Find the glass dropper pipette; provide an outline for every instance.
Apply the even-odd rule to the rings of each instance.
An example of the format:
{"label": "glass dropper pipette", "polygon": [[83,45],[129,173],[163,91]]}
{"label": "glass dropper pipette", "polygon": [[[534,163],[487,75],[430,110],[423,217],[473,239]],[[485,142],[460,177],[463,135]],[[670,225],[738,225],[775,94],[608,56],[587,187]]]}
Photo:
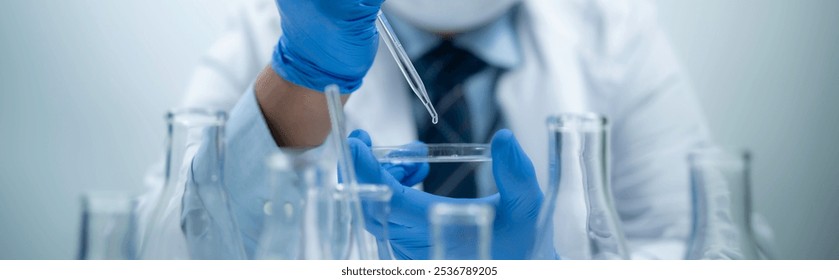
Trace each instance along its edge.
{"label": "glass dropper pipette", "polygon": [[420,77],[407,54],[392,29],[384,14],[380,11],[377,18],[377,28],[389,50],[393,56],[397,64],[413,91],[423,104],[431,116],[433,125],[438,123],[438,115],[429,97],[426,89]]}

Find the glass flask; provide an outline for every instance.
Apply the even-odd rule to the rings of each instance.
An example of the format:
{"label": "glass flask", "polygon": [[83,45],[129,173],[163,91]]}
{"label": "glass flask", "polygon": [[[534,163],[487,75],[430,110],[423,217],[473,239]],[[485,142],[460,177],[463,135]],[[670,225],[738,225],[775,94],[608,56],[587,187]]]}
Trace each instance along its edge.
{"label": "glass flask", "polygon": [[375,252],[370,252],[380,260],[394,260],[395,258],[389,239],[388,226],[388,220],[391,210],[390,203],[393,193],[391,189],[386,185],[358,184],[358,194],[363,206],[363,210],[368,218],[367,223],[372,224],[374,228],[381,230],[380,234],[374,237],[371,243],[375,245]]}
{"label": "glass flask", "polygon": [[694,150],[688,157],[691,179],[693,203],[693,224],[692,239],[687,256],[688,259],[760,259],[763,254],[756,242],[754,233],[751,226],[752,211],[750,193],[750,175],[751,155],[748,151],[733,153],[726,152],[718,148],[710,147]]}
{"label": "glass flask", "polygon": [[536,240],[531,255],[533,259],[628,259],[629,255],[620,221],[615,208],[609,182],[609,125],[605,118],[595,114],[586,113],[582,114],[563,114],[550,117],[547,122],[549,137],[549,181],[545,194],[545,199],[538,219]]}
{"label": "glass flask", "polygon": [[228,194],[223,182],[224,140],[224,132],[226,117],[224,112],[196,108],[175,109],[166,114],[167,128],[167,144],[165,181],[164,186],[155,193],[149,206],[153,207],[147,221],[141,252],[141,259],[245,259],[246,257],[239,230],[228,201]]}
{"label": "glass flask", "polygon": [[136,259],[137,234],[137,228],[135,211],[137,204],[136,198],[126,193],[114,192],[98,192],[85,194],[82,198],[82,217],[81,236],[78,259],[89,260],[129,260]]}
{"label": "glass flask", "polygon": [[492,229],[495,212],[493,208],[487,204],[466,203],[462,204],[439,203],[432,206],[429,212],[429,220],[431,228],[431,259],[440,260],[487,260],[491,258],[491,247]]}

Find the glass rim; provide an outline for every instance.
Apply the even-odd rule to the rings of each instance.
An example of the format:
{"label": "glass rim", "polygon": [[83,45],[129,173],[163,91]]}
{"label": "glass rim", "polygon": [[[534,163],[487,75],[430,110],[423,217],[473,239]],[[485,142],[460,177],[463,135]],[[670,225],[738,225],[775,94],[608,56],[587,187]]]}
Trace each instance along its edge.
{"label": "glass rim", "polygon": [[710,165],[723,166],[744,168],[748,166],[752,159],[752,151],[744,148],[728,148],[713,146],[694,149],[688,152],[688,161],[694,165]]}
{"label": "glass rim", "polygon": [[279,171],[280,170],[291,170],[307,165],[319,165],[323,159],[320,150],[316,149],[311,149],[283,148],[283,151],[274,151],[265,158],[265,163],[269,170]]}
{"label": "glass rim", "polygon": [[546,122],[550,130],[569,130],[571,129],[585,131],[599,131],[607,129],[610,125],[608,119],[603,115],[591,112],[584,112],[582,113],[563,113],[549,116],[546,121]]}
{"label": "glass rim", "polygon": [[356,192],[363,201],[368,199],[373,200],[384,201],[388,201],[392,198],[393,192],[391,188],[386,185],[382,184],[363,184],[359,183],[355,184]]}
{"label": "glass rim", "polygon": [[[178,107],[167,110],[165,117],[168,124],[180,124],[194,126],[211,126],[224,125],[227,119],[227,113],[222,110],[209,108],[195,107]],[[177,121],[181,118],[185,118],[187,117],[193,117],[186,121]]]}
{"label": "glass rim", "polygon": [[139,202],[141,195],[134,191],[110,190],[87,190],[82,193],[80,198],[84,211],[93,211],[105,213],[125,213],[132,212]]}
{"label": "glass rim", "polygon": [[429,221],[436,224],[448,221],[462,221],[470,218],[474,218],[474,224],[483,225],[491,223],[494,219],[495,211],[489,204],[485,203],[437,203],[432,205],[428,212],[429,217]]}

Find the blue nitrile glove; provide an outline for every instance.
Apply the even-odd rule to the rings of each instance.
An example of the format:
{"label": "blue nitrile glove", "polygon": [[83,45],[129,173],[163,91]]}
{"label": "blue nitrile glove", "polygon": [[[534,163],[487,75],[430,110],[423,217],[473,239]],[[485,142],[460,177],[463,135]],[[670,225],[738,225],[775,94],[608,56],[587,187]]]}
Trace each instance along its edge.
{"label": "blue nitrile glove", "polygon": [[276,0],[281,18],[282,35],[273,55],[271,66],[276,73],[294,84],[318,91],[323,91],[325,87],[331,84],[338,85],[342,93],[351,93],[359,88],[363,78],[372,65],[378,46],[378,34],[375,24],[376,17],[384,0]]}
{"label": "blue nitrile glove", "polygon": [[[350,137],[349,144],[351,148],[358,179],[363,183],[384,184],[393,188],[394,192],[391,202],[391,212],[388,230],[395,255],[401,259],[429,259],[430,243],[429,225],[427,220],[429,208],[436,203],[489,203],[495,207],[496,215],[493,226],[492,257],[496,259],[525,259],[535,236],[537,216],[543,199],[543,195],[538,185],[532,164],[509,130],[501,130],[494,135],[492,142],[493,174],[500,193],[488,197],[473,199],[458,199],[438,196],[413,189],[404,185],[386,169],[378,163],[369,148],[370,142],[369,136],[363,131],[356,131]],[[368,230],[375,235],[382,233],[379,225],[367,223]]]}

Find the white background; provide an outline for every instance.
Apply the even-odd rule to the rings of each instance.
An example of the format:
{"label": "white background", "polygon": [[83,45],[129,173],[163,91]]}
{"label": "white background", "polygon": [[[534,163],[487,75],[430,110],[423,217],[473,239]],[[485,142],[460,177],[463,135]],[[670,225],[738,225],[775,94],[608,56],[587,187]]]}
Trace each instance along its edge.
{"label": "white background", "polygon": [[[176,105],[200,56],[224,28],[225,17],[237,1],[211,0],[72,0],[0,0],[0,202],[0,259],[74,258],[77,249],[80,193],[90,189],[140,189],[145,169],[162,154],[164,125],[162,116],[167,108]],[[755,202],[757,210],[767,216],[776,233],[781,258],[839,258],[839,150],[835,146],[839,139],[839,77],[839,16],[839,0],[711,0],[659,1],[660,18],[691,76],[717,139],[726,146],[751,148],[755,153]]]}

